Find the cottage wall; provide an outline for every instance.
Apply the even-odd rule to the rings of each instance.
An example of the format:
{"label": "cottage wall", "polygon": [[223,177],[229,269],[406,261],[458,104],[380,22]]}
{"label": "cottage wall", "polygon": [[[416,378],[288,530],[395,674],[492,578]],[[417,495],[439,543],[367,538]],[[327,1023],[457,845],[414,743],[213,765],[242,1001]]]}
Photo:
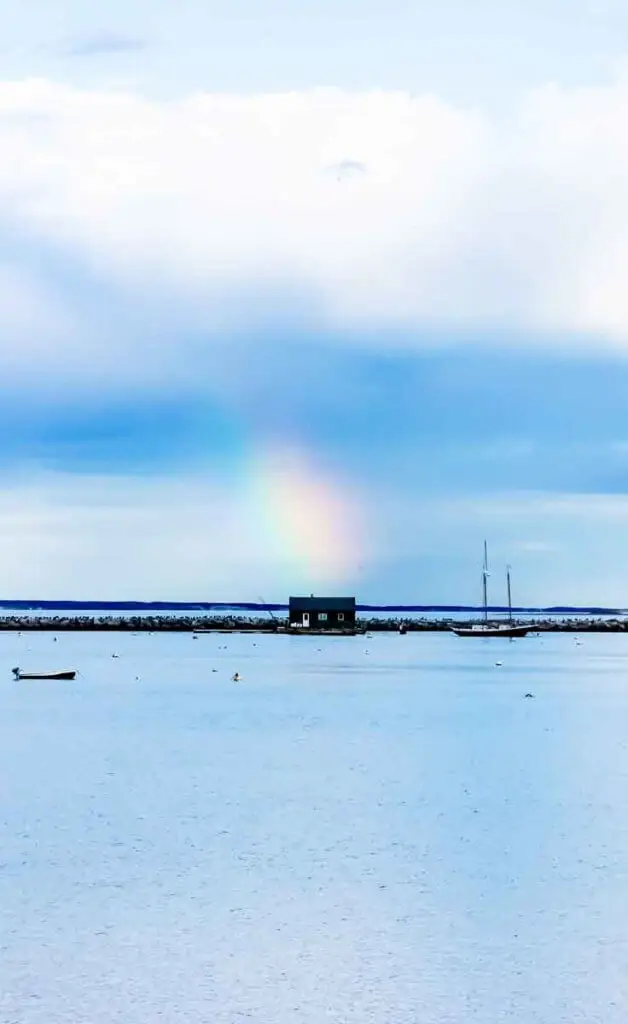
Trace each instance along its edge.
{"label": "cottage wall", "polygon": [[354,628],[356,620],[355,598],[290,598],[289,609],[289,621],[291,626],[307,629],[335,629]]}

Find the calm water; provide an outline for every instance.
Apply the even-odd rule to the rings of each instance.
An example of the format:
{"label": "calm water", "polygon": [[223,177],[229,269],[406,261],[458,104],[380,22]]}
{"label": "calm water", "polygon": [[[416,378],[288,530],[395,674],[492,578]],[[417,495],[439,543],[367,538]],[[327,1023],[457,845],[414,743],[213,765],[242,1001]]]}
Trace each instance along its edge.
{"label": "calm water", "polygon": [[[145,1024],[156,1021],[220,1024],[418,1024],[622,1022],[628,1018],[628,636],[549,636],[514,642],[461,640],[447,634],[320,639],[315,637],[70,635],[0,636],[0,1021],[4,1024]],[[11,682],[13,664],[27,668],[80,667],[76,683]]]}

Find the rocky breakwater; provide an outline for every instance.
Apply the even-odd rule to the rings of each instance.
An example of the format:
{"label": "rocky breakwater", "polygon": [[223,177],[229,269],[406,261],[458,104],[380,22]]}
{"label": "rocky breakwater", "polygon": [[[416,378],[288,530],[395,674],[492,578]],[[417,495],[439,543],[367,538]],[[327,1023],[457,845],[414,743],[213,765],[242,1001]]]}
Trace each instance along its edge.
{"label": "rocky breakwater", "polygon": [[[273,633],[286,634],[288,630],[286,619],[263,617],[248,618],[231,615],[218,616],[198,615],[109,615],[105,616],[67,615],[7,614],[0,617],[0,631],[35,631],[58,632],[69,631],[102,632],[178,632],[199,633],[208,632]],[[628,618],[612,618],[597,616],[578,616],[574,617],[562,617],[516,618],[515,622],[529,627],[530,633],[546,632],[584,633],[589,632],[628,632]],[[401,617],[371,618],[360,616],[356,624],[356,633],[395,632],[399,633],[434,632],[449,632],[454,626],[478,624],[484,620],[471,618],[464,621],[447,617],[439,618],[405,618]],[[309,630],[291,630],[290,634],[300,633],[305,636]],[[504,622],[504,618],[494,617],[493,623]],[[329,630],[331,636],[340,631]]]}
{"label": "rocky breakwater", "polygon": [[[529,626],[530,633],[541,632],[557,632],[574,633],[597,632],[628,632],[628,618],[610,618],[598,616],[579,616],[575,617],[563,617],[515,618],[512,624]],[[482,625],[485,621],[481,618],[471,618],[466,620],[447,618],[426,618],[414,619],[390,617],[386,619],[372,619],[360,618],[358,623],[370,633],[379,632],[448,632],[453,628],[463,626]],[[496,617],[489,621],[491,625],[504,624],[505,619]]]}
{"label": "rocky breakwater", "polygon": [[556,632],[579,633],[592,632],[601,633],[605,632],[614,633],[628,632],[628,618],[607,618],[592,616],[579,616],[580,617],[553,620],[549,619],[537,620],[534,625],[535,630],[547,632]]}
{"label": "rocky breakwater", "polygon": [[8,615],[0,616],[0,631],[35,631],[58,632],[68,631],[121,632],[188,632],[193,633],[210,632],[277,632],[283,624],[280,620],[264,618],[253,619],[224,616],[144,615],[96,616],[74,615],[42,616],[32,615]]}

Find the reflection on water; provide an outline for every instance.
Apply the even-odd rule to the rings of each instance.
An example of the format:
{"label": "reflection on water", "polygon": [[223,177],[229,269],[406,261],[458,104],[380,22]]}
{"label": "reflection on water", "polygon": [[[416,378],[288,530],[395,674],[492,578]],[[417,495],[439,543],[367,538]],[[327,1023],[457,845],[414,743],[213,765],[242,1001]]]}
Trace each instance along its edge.
{"label": "reflection on water", "polygon": [[[628,636],[587,636],[578,647],[571,636],[551,635],[519,641],[462,639],[446,634],[343,638],[297,637],[97,635],[0,636],[0,1021],[4,1024],[199,1022],[438,1024],[625,1022],[628,886]],[[80,668],[75,683],[13,683],[10,667]]]}

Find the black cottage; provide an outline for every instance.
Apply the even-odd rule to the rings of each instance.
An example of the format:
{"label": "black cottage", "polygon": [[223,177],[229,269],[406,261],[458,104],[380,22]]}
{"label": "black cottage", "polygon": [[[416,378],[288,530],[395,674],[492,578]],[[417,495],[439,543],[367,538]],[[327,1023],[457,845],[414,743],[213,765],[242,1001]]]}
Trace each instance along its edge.
{"label": "black cottage", "polygon": [[289,597],[289,620],[290,626],[305,629],[337,629],[354,628],[356,620],[356,602],[354,597]]}

